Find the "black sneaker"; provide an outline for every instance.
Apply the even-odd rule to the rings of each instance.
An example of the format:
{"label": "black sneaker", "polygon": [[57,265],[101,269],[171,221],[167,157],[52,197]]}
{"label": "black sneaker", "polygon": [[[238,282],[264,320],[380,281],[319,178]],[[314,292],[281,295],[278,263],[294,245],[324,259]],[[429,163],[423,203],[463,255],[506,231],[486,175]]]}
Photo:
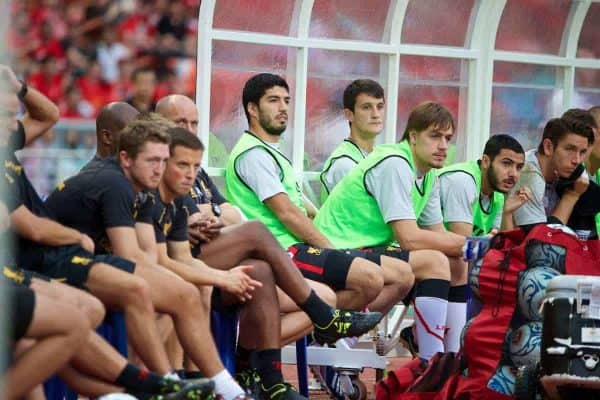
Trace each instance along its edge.
{"label": "black sneaker", "polygon": [[353,311],[335,310],[334,316],[327,326],[322,327],[315,324],[314,335],[315,340],[320,344],[331,344],[342,338],[360,336],[376,326],[383,316],[380,312],[359,312]]}
{"label": "black sneaker", "polygon": [[200,379],[182,381],[182,389],[176,392],[164,395],[159,399],[164,400],[207,400],[215,398],[214,383],[211,379],[203,378]]}
{"label": "black sneaker", "polygon": [[399,336],[399,340],[403,345],[411,354],[413,358],[418,357],[419,350],[413,331],[414,326],[409,326],[402,329]]}
{"label": "black sneaker", "polygon": [[237,373],[234,376],[234,378],[242,388],[249,394],[256,399],[258,399],[260,394],[261,388],[261,381],[260,377],[257,372],[255,368],[250,368]]}
{"label": "black sneaker", "polygon": [[260,400],[307,400],[307,398],[299,394],[293,386],[287,383],[283,382],[274,385],[266,389],[261,383]]}

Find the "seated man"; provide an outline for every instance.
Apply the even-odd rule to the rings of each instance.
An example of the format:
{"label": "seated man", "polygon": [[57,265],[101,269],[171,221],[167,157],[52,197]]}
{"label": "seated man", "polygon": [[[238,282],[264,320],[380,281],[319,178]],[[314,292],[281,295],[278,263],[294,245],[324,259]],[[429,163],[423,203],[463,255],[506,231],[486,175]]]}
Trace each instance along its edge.
{"label": "seated man", "polygon": [[440,200],[444,224],[449,231],[465,236],[478,236],[487,235],[500,229],[503,220],[512,220],[513,212],[528,200],[531,193],[528,188],[522,187],[520,191],[506,196],[519,179],[520,172],[524,164],[524,150],[517,140],[508,135],[494,135],[487,141],[481,159],[452,165],[439,170]]}
{"label": "seated man", "polygon": [[588,174],[584,172],[575,179],[573,183],[566,188],[560,198],[556,190],[556,185],[562,179],[568,179],[585,159],[587,152],[594,141],[594,134],[591,126],[572,118],[554,118],[549,120],[544,129],[542,139],[537,149],[527,151],[525,157],[525,165],[521,173],[520,179],[512,190],[513,194],[523,187],[528,187],[532,193],[530,200],[514,212],[514,225],[519,226],[528,226],[541,223],[554,223],[567,224],[575,206],[582,194],[586,192],[589,184]]}
{"label": "seated man", "polygon": [[[416,331],[422,360],[428,360],[437,352],[458,351],[460,333],[465,323],[466,311],[466,268],[461,258],[465,237],[444,230],[439,199],[439,186],[433,169],[442,167],[450,141],[454,134],[454,121],[449,111],[439,104],[427,102],[421,104],[410,112],[403,138],[399,143],[379,146],[353,169],[338,184],[318,213],[314,223],[337,248],[366,248],[377,254],[401,258],[409,263],[417,281],[414,300]],[[400,248],[393,245],[396,240]]]}
{"label": "seated man", "polygon": [[[42,201],[31,184],[14,153],[38,137],[58,119],[58,112],[54,104],[36,90],[21,84],[10,70],[0,66],[10,92],[0,97],[5,124],[0,125],[0,149],[6,152],[3,164],[4,171],[0,193],[9,212],[11,225],[9,236],[16,248],[16,265],[22,268],[32,270],[79,288],[84,288],[97,297],[108,307],[124,311],[129,336],[134,346],[150,369],[161,374],[168,374],[171,370],[165,351],[161,345],[154,321],[154,308],[151,301],[148,285],[145,280],[137,276],[140,272],[134,263],[121,258],[107,255],[93,255],[95,244],[86,234],[58,223],[53,218],[53,214]],[[16,118],[19,108],[18,95],[23,100],[26,112],[21,121]],[[62,204],[56,208],[67,213],[73,210],[62,210]]]}
{"label": "seated man", "polygon": [[354,81],[345,88],[343,96],[344,115],[350,125],[350,135],[333,151],[325,162],[320,177],[322,186],[321,191],[321,200],[324,204],[329,194],[342,178],[373,150],[376,137],[382,132],[385,113],[384,89],[376,82],[369,79],[360,79]]}
{"label": "seated man", "polygon": [[[187,238],[187,220],[189,211],[185,205],[184,199],[192,185],[200,165],[202,145],[198,138],[181,127],[168,130],[171,138],[170,157],[158,190],[151,193],[153,208],[150,220],[142,220],[136,226],[139,235],[147,238],[146,229],[151,229],[157,240],[148,247],[156,247],[159,263],[200,288],[207,284],[198,278],[204,276],[206,281],[215,285],[212,298],[213,309],[234,304],[243,304],[240,319],[240,343],[253,343],[244,350],[253,354],[261,385],[261,395],[274,399],[302,398],[285,383],[281,374],[280,327],[279,304],[276,291],[274,274],[279,272],[286,288],[295,286],[294,291],[307,286],[300,274],[291,265],[286,271],[280,267],[273,270],[267,263],[235,250],[221,251],[210,259],[215,269],[209,268],[201,261],[193,258]],[[328,323],[327,315],[331,309],[324,308],[318,313],[310,313],[325,319],[320,323]],[[225,234],[212,241],[216,246],[223,241],[228,242]],[[268,232],[264,231],[261,239],[268,237]]]}
{"label": "seated man", "polygon": [[313,224],[307,214],[300,185],[290,162],[278,149],[279,140],[287,125],[287,112],[290,99],[288,85],[281,77],[270,74],[259,74],[247,80],[243,92],[243,103],[250,129],[243,134],[231,153],[226,170],[227,197],[250,218],[258,219],[265,224],[277,239],[283,248],[288,250],[295,263],[306,278],[327,284],[337,292],[338,306],[350,309],[358,309],[368,305],[373,309],[385,311],[406,295],[412,286],[413,278],[409,268],[398,263],[398,267],[383,270],[369,259],[369,254],[354,250],[344,251],[334,250],[331,243]]}
{"label": "seated man", "polygon": [[[169,155],[166,127],[151,121],[135,120],[120,134],[118,159],[110,158],[94,167],[86,169],[63,183],[48,197],[47,206],[58,219],[67,225],[86,232],[93,239],[97,253],[111,253],[135,263],[135,271],[143,277],[150,289],[149,294],[156,309],[172,318],[183,348],[200,368],[203,374],[215,381],[215,391],[228,400],[244,396],[244,392],[225,369],[218,356],[214,342],[206,336],[209,331],[208,320],[203,313],[202,301],[196,288],[148,259],[139,247],[135,231],[136,193],[146,189],[154,188],[159,182]],[[165,349],[160,342],[154,346],[161,350],[167,364]],[[135,349],[141,357],[146,348]],[[146,326],[156,328],[154,320]]]}

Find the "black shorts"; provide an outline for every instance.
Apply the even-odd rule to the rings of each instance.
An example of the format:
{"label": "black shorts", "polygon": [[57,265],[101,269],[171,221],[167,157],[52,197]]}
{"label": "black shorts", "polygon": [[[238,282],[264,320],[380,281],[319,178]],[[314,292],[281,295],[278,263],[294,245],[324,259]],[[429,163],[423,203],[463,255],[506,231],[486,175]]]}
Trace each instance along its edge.
{"label": "black shorts", "polygon": [[2,274],[0,275],[3,279],[28,287],[31,285],[33,277],[45,281],[49,282],[52,280],[50,278],[44,275],[29,270],[25,270],[17,267],[8,265],[4,265],[2,268]]}
{"label": "black shorts", "polygon": [[14,283],[6,283],[5,285],[11,302],[12,318],[9,323],[11,327],[9,340],[16,341],[24,337],[32,321],[35,307],[35,293],[30,289],[24,286]]}
{"label": "black shorts", "polygon": [[381,246],[369,247],[361,248],[360,250],[368,254],[367,258],[372,261],[381,266],[381,255],[386,256],[402,260],[403,261],[408,262],[409,258],[409,251],[401,249],[399,246],[389,245],[387,246]]}
{"label": "black shorts", "polygon": [[68,246],[46,247],[43,253],[43,261],[39,271],[52,279],[60,281],[81,289],[85,289],[85,284],[88,278],[89,271],[97,263],[104,263],[123,271],[133,273],[135,269],[135,263],[113,255],[95,255],[87,251],[78,245],[66,245]]}
{"label": "black shorts", "polygon": [[290,256],[305,278],[323,283],[335,290],[340,290],[345,289],[347,276],[351,265],[355,258],[364,258],[373,261],[368,253],[363,252],[359,250],[346,250],[324,249],[301,243],[290,246],[288,249]]}

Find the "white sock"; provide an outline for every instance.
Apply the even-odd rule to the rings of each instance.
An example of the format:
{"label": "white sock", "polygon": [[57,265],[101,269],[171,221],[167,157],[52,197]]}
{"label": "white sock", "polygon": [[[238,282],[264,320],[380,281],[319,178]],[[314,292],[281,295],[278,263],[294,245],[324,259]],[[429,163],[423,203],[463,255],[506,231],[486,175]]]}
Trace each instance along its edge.
{"label": "white sock", "polygon": [[426,297],[415,297],[414,304],[416,333],[420,358],[428,360],[438,352],[444,352],[444,338],[446,323],[447,307],[448,303],[447,300],[435,297]]}
{"label": "white sock", "polygon": [[181,380],[179,376],[175,371],[172,371],[164,375],[164,378],[171,379],[169,380],[179,381]]}
{"label": "white sock", "polygon": [[448,302],[447,308],[446,329],[446,333],[444,342],[446,352],[458,352],[460,349],[460,338],[462,330],[466,322],[466,303],[460,302]]}
{"label": "white sock", "polygon": [[216,393],[222,396],[224,400],[232,400],[237,397],[245,393],[243,390],[226,369],[225,369],[220,372],[211,378],[215,384],[215,393]]}

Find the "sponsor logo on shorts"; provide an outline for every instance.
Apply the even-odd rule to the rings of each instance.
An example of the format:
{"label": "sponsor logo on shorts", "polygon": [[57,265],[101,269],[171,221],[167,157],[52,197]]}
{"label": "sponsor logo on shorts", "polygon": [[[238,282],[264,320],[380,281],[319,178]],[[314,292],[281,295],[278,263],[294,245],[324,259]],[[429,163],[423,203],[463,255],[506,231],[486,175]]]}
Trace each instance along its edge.
{"label": "sponsor logo on shorts", "polygon": [[3,275],[7,278],[12,280],[20,284],[24,281],[25,277],[23,273],[19,270],[15,270],[7,266],[3,266]]}
{"label": "sponsor logo on shorts", "polygon": [[13,171],[17,174],[20,175],[22,171],[22,166],[19,165],[12,162],[13,161],[5,160],[4,165],[6,166],[4,167]]}

